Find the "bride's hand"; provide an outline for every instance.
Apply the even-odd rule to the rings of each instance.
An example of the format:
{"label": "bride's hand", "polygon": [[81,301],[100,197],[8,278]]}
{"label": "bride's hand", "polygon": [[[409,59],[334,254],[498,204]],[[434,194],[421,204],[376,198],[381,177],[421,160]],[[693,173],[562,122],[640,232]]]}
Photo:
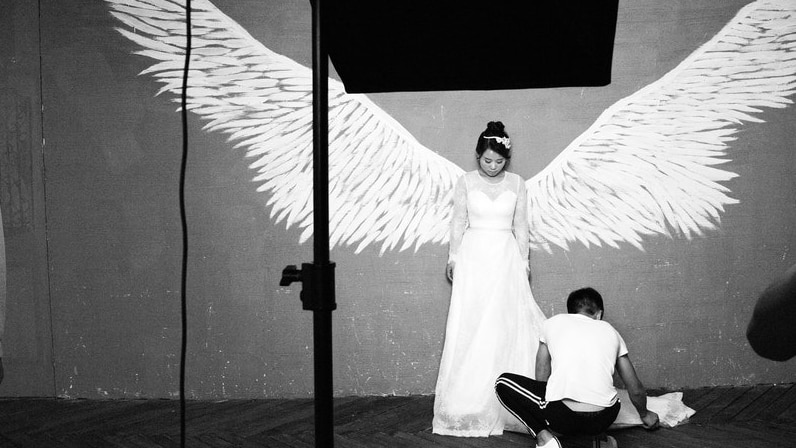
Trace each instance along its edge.
{"label": "bride's hand", "polygon": [[453,280],[453,273],[455,265],[455,263],[450,261],[447,265],[446,269],[446,273],[448,280],[452,282]]}

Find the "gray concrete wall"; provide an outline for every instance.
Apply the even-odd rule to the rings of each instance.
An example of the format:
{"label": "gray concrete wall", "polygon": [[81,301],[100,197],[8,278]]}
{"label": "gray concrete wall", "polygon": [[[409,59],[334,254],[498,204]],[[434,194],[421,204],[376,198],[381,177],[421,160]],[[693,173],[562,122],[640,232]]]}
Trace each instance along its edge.
{"label": "gray concrete wall", "polygon": [[0,28],[0,100],[0,203],[5,246],[5,258],[0,266],[6,277],[5,332],[1,335],[4,350],[3,363],[6,374],[0,389],[1,395],[40,396],[51,396],[55,394],[52,344],[46,230],[46,186],[44,180],[44,170],[41,89],[38,26],[38,10],[35,3],[19,1],[4,2]]}
{"label": "gray concrete wall", "polygon": [[[41,2],[41,37],[36,5],[12,0],[13,15],[4,15],[0,51],[5,62],[1,68],[4,148],[14,148],[14,164],[3,159],[3,210],[8,272],[8,316],[4,340],[6,375],[0,394],[75,397],[175,397],[179,387],[181,235],[178,202],[181,129],[174,95],[155,95],[161,85],[140,72],[153,63],[114,28],[120,25],[102,2]],[[751,351],[743,335],[756,296],[768,282],[796,261],[796,183],[796,106],[762,110],[760,123],[745,123],[729,147],[726,168],[740,176],[725,183],[739,203],[728,206],[715,227],[690,240],[678,235],[645,237],[642,251],[626,243],[617,248],[575,245],[532,254],[533,291],[546,314],[565,312],[563,300],[571,289],[589,284],[604,293],[608,319],[624,334],[641,377],[648,386],[672,388],[781,382],[793,380],[794,364],[762,360]],[[285,288],[278,285],[283,266],[312,260],[311,240],[299,244],[301,231],[271,219],[268,193],[257,193],[245,154],[220,133],[203,130],[200,118],[190,116],[186,191],[188,227],[188,393],[193,398],[294,397],[312,394],[312,314],[301,309],[298,284]],[[503,120],[514,144],[511,170],[529,178],[541,170],[609,106],[660,78],[721,29],[748,1],[620,2],[612,85],[603,88],[473,92],[393,93],[370,97],[423,144],[467,170],[474,169],[473,144],[487,120]],[[451,287],[444,278],[447,246],[427,243],[416,250],[379,252],[379,247],[335,247],[331,257],[337,264],[337,309],[334,313],[335,394],[344,395],[433,393]],[[268,48],[309,66],[309,2],[217,1],[217,5]],[[10,193],[6,172],[22,178],[26,191]],[[21,107],[27,115],[12,120],[11,111]],[[506,54],[505,65],[526,55]]]}

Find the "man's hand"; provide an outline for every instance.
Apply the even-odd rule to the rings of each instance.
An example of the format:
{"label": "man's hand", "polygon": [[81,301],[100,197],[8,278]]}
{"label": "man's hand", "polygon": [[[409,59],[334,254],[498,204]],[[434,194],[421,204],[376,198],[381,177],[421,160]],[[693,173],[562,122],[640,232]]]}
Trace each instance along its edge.
{"label": "man's hand", "polygon": [[455,264],[456,263],[452,261],[447,264],[446,270],[446,274],[449,281],[453,282],[453,275]]}
{"label": "man's hand", "polygon": [[647,403],[646,390],[637,375],[634,366],[627,355],[623,355],[618,358],[616,365],[616,370],[626,387],[631,401],[638,413],[642,421],[642,426],[646,429],[650,430],[658,428],[659,418],[657,414],[647,409]]}
{"label": "man's hand", "polygon": [[657,429],[659,425],[659,416],[655,412],[647,410],[646,414],[641,418],[642,421],[642,425],[645,429],[650,430]]}

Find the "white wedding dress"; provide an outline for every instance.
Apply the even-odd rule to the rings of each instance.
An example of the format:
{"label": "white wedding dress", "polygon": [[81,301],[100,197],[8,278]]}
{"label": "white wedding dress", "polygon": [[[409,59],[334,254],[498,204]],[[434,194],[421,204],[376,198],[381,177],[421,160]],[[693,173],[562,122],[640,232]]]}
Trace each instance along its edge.
{"label": "white wedding dress", "polygon": [[533,298],[528,278],[529,234],[525,185],[520,176],[508,172],[497,182],[474,171],[461,176],[456,187],[451,227],[450,258],[455,264],[452,290],[444,343],[435,393],[433,430],[436,434],[471,437],[501,434],[506,427],[522,426],[500,404],[494,393],[494,382],[500,373],[509,372],[535,377],[535,359],[538,343],[538,332],[545,317]]}

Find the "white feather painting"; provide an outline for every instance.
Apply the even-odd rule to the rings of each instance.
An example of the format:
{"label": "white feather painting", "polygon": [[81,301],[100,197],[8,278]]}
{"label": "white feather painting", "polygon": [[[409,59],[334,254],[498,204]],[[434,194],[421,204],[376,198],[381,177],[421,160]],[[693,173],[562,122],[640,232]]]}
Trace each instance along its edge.
{"label": "white feather painting", "polygon": [[[540,172],[527,180],[532,247],[539,250],[569,249],[574,242],[588,247],[628,243],[643,251],[645,236],[660,235],[691,239],[718,228],[726,207],[736,203],[728,182],[737,175],[723,166],[736,133],[745,123],[762,121],[758,114],[768,108],[788,108],[796,87],[796,0],[759,0],[746,6],[715,35],[664,76],[608,107],[593,123]],[[301,244],[312,236],[312,70],[274,52],[207,0],[193,0],[191,54],[187,108],[206,121],[204,130],[227,133],[231,148],[244,148],[257,190],[267,196],[273,221],[302,229]],[[447,243],[453,185],[465,170],[418,142],[401,124],[363,95],[345,93],[342,83],[329,79],[330,246],[352,246],[357,253],[374,244],[381,252]],[[117,30],[138,47],[135,53],[152,61],[142,73],[161,84],[158,94],[167,94],[179,102],[184,67],[185,17],[182,0],[106,0],[119,25]]]}

